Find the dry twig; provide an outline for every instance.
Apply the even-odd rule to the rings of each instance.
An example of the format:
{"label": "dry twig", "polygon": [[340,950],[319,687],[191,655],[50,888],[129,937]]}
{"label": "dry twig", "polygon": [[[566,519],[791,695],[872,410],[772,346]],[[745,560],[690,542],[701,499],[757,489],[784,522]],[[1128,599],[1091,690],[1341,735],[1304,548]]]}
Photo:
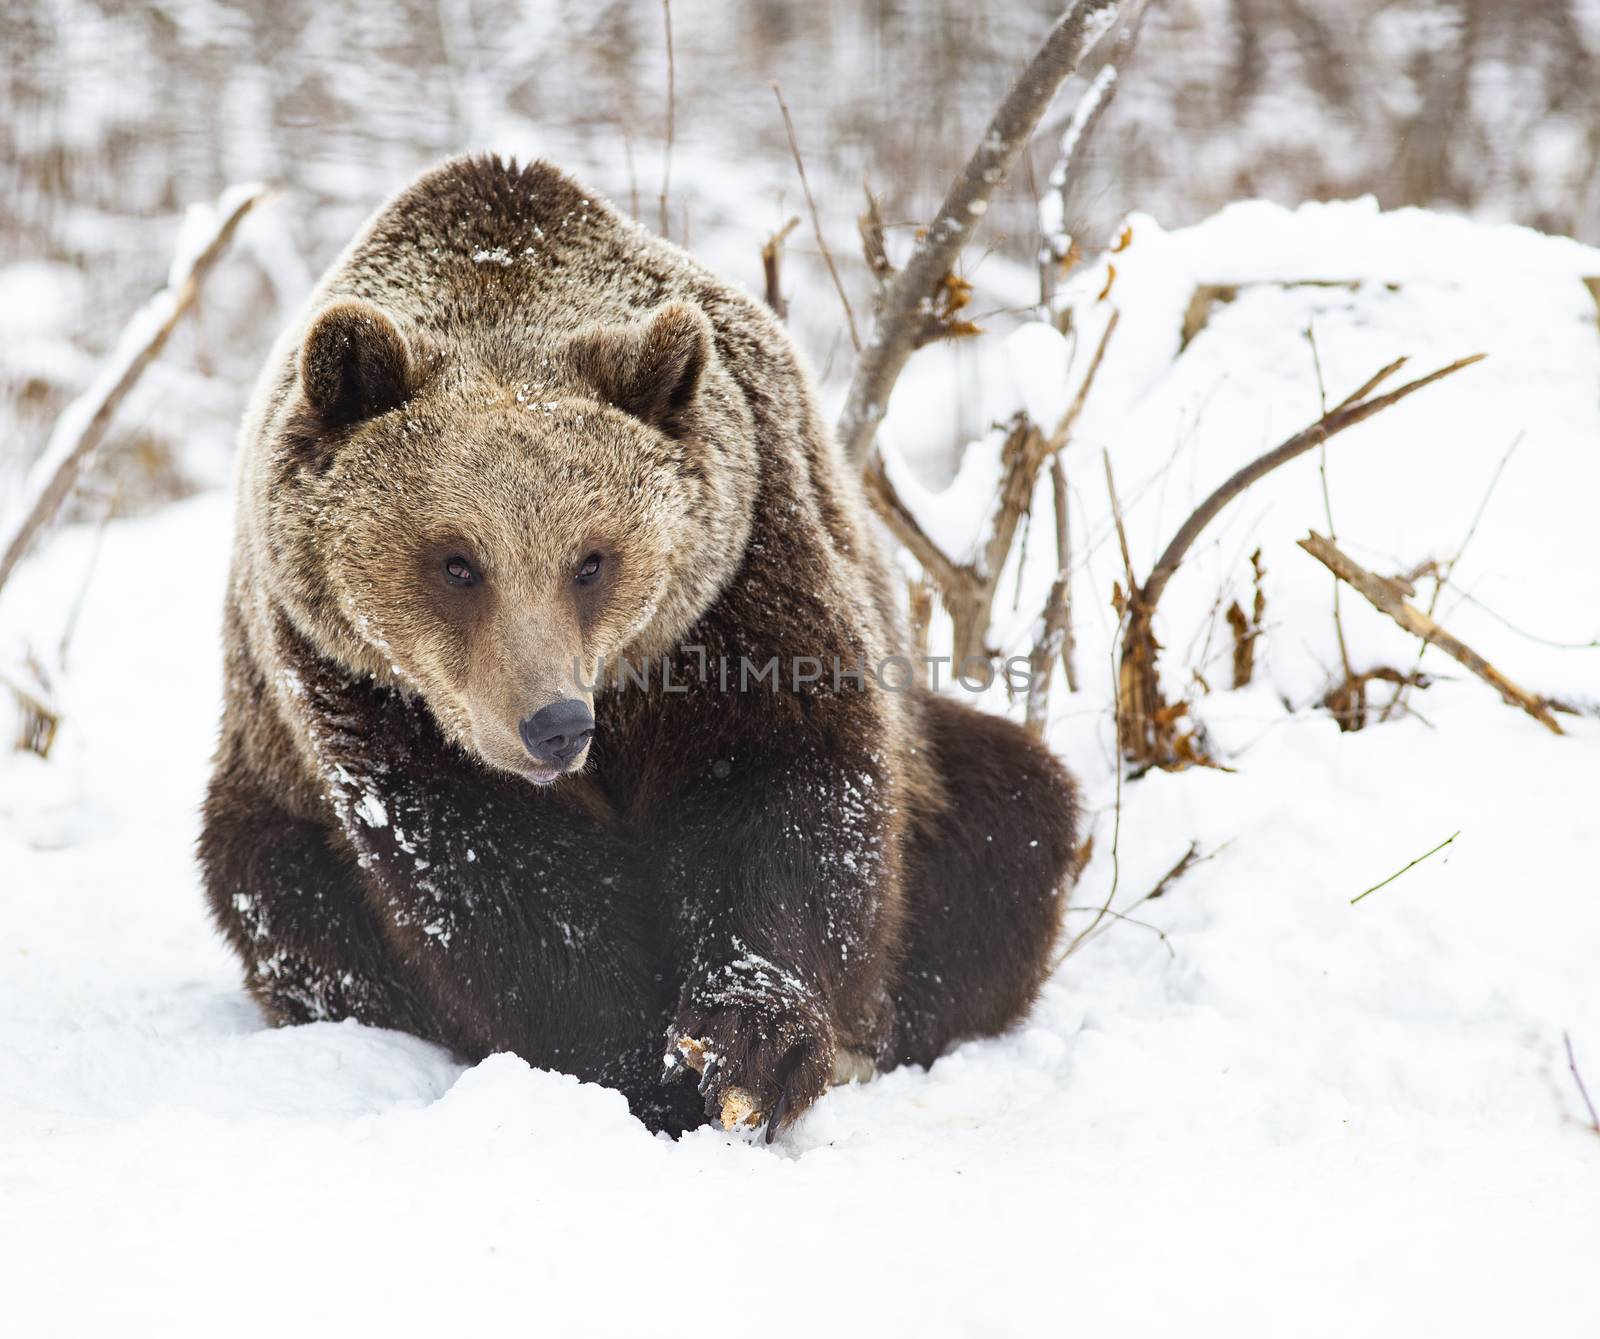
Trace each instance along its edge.
{"label": "dry twig", "polygon": [[1529,693],[1508,679],[1483,657],[1442,628],[1429,616],[1406,601],[1396,584],[1361,567],[1333,545],[1326,537],[1313,533],[1297,544],[1365,597],[1374,607],[1387,614],[1406,631],[1435,645],[1497,690],[1505,701],[1522,709],[1557,736],[1563,733],[1545,700]]}
{"label": "dry twig", "polygon": [[1318,421],[1235,473],[1196,508],[1157,560],[1142,590],[1145,601],[1153,606],[1199,534],[1228,503],[1263,476],[1332,437],[1396,403],[1428,385],[1483,360],[1486,355],[1476,354],[1459,360],[1385,394],[1369,399],[1361,398],[1405,361],[1399,360],[1376,375],[1358,392]]}
{"label": "dry twig", "polygon": [[1026,707],[1026,724],[1036,737],[1042,737],[1047,717],[1050,686],[1057,662],[1063,663],[1070,692],[1077,689],[1073,657],[1070,578],[1071,560],[1066,479],[1059,452],[1050,459],[1057,560],[1057,573],[1050,590],[1043,615],[1041,633],[1030,657],[1030,676]]}
{"label": "dry twig", "polygon": [[[1444,589],[1449,582],[1475,534],[1507,466],[1526,434],[1519,432],[1499,462],[1461,543],[1451,557],[1443,562],[1431,561],[1423,566],[1412,579],[1420,579],[1423,574],[1431,575],[1434,582],[1426,612],[1430,618],[1434,617]],[[1395,709],[1405,707],[1405,685],[1401,685],[1384,709],[1379,721],[1386,721]],[[1429,643],[1421,641],[1412,673],[1421,679],[1421,665]],[[1330,539],[1337,540],[1330,532]]]}
{"label": "dry twig", "polygon": [[1110,896],[1101,907],[1068,908],[1069,911],[1095,911],[1096,918],[1087,929],[1074,937],[1056,961],[1056,967],[1086,942],[1107,917],[1149,929],[1156,933],[1172,956],[1176,957],[1166,933],[1157,926],[1132,916],[1127,912],[1166,895],[1191,869],[1217,858],[1230,844],[1231,840],[1204,854],[1200,854],[1198,842],[1191,842],[1186,851],[1170,869],[1160,877],[1150,891],[1130,904],[1127,911],[1118,911],[1110,907]]}
{"label": "dry twig", "polygon": [[62,717],[61,709],[51,700],[42,666],[30,655],[28,669],[39,682],[37,690],[29,686],[20,679],[0,672],[0,686],[10,691],[16,700],[20,718],[14,745],[16,749],[32,752],[43,758],[48,757],[58,732]]}
{"label": "dry twig", "polygon": [[64,622],[56,654],[57,666],[64,672],[67,668],[69,651],[102,553],[107,532],[121,505],[121,491],[119,487],[110,497],[95,529],[94,539],[87,564]]}
{"label": "dry twig", "polygon": [[675,135],[675,67],[670,0],[662,0],[667,64],[666,138],[663,159],[662,183],[658,201],[659,207],[659,233],[665,239],[669,234],[669,201],[671,166]]}
{"label": "dry twig", "polygon": [[1232,602],[1225,615],[1234,637],[1232,664],[1232,686],[1237,689],[1247,686],[1253,679],[1256,643],[1263,630],[1266,604],[1263,581],[1264,573],[1261,548],[1257,548],[1250,556],[1255,591],[1251,615],[1247,615],[1237,600]]}
{"label": "dry twig", "polygon": [[[1112,847],[1111,845],[1112,879],[1106,895],[1089,926],[1070,940],[1055,961],[1053,968],[1059,968],[1095,931],[1110,912],[1120,884],[1120,834],[1122,810],[1124,772],[1123,752],[1120,747],[1116,751],[1115,791]],[[1122,706],[1116,666],[1115,639],[1110,654],[1114,697],[1113,706],[1113,723],[1116,734],[1120,739]]]}
{"label": "dry twig", "polygon": [[812,195],[789,109],[783,97],[779,84],[774,80],[772,87],[780,108],[793,158],[797,168],[813,227],[814,235],[842,304],[852,345],[859,355],[862,349],[852,306],[824,236],[815,202]]}
{"label": "dry twig", "polygon": [[767,304],[780,320],[787,320],[788,311],[781,284],[781,263],[785,241],[788,235],[800,222],[798,216],[792,216],[782,227],[771,234],[761,248],[764,280],[764,293]]}
{"label": "dry twig", "polygon": [[1350,673],[1324,696],[1322,704],[1333,716],[1341,731],[1351,732],[1364,729],[1370,720],[1366,689],[1370,683],[1379,682],[1394,685],[1395,691],[1385,709],[1383,720],[1399,700],[1400,694],[1406,687],[1427,688],[1432,681],[1419,671],[1403,672],[1387,665],[1368,670]]}
{"label": "dry twig", "polygon": [[1600,1117],[1591,1098],[1578,1068],[1570,1036],[1567,1032],[1563,1030],[1563,1040],[1570,1071],[1587,1110],[1590,1120],[1590,1127],[1596,1134],[1600,1134]]}
{"label": "dry twig", "polygon": [[[1332,584],[1333,620],[1340,660],[1346,683],[1350,683],[1354,676],[1342,619],[1340,583],[1335,577]],[[1326,438],[1318,444],[1318,469],[1326,523],[1330,538],[1337,542],[1327,471]],[[1328,412],[1326,393],[1320,356],[1313,325],[1307,324],[1306,337],[1310,347],[1317,383],[1320,415],[1325,418]],[[1364,709],[1364,691],[1362,699]]]}
{"label": "dry twig", "polygon": [[1164,895],[1188,870],[1201,861],[1198,842],[1193,841],[1181,858],[1159,879],[1157,883],[1142,901],[1154,900]]}
{"label": "dry twig", "polygon": [[1419,856],[1397,871],[1350,900],[1350,904],[1354,905],[1366,897],[1391,883],[1417,865],[1451,844],[1461,833],[1457,831],[1428,851]]}

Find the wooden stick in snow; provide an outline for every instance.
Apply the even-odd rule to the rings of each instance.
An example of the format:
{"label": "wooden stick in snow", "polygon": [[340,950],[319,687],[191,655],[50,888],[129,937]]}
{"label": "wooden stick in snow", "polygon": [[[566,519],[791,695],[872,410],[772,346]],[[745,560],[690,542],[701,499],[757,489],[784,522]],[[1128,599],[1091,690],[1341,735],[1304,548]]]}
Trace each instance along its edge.
{"label": "wooden stick in snow", "polygon": [[1438,647],[1497,690],[1509,704],[1519,707],[1556,735],[1564,734],[1545,701],[1516,685],[1480,655],[1445,630],[1428,615],[1406,601],[1395,583],[1361,567],[1321,535],[1313,533],[1297,544],[1366,598],[1374,607],[1387,614],[1406,631]]}
{"label": "wooden stick in snow", "polygon": [[218,200],[211,229],[198,239],[185,227],[166,286],[142,307],[124,331],[112,359],[93,384],[63,411],[43,454],[29,471],[13,521],[0,531],[6,538],[0,562],[0,589],[41,534],[49,527],[95,455],[119,406],[159,354],[181,318],[194,306],[202,282],[229,245],[242,219],[268,194],[264,185],[254,184],[228,189]]}
{"label": "wooden stick in snow", "polygon": [[1026,726],[1036,737],[1042,738],[1047,720],[1050,685],[1058,662],[1064,666],[1069,690],[1077,691],[1073,652],[1070,581],[1071,561],[1066,478],[1058,452],[1050,459],[1057,559],[1057,573],[1050,590],[1042,618],[1041,633],[1030,656],[1030,678],[1026,703]]}

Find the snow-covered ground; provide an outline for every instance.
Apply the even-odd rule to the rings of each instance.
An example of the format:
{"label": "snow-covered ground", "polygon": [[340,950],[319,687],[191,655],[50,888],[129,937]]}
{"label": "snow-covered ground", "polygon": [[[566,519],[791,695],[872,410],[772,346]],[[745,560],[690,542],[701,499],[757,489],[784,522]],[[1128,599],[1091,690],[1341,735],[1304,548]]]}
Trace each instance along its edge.
{"label": "snow-covered ground", "polygon": [[[1069,294],[1089,342],[1114,303],[1122,321],[1067,458],[1079,547],[1074,576],[1082,692],[1055,691],[1050,736],[1084,781],[1096,839],[1068,924],[1081,931],[1110,894],[1121,911],[1065,962],[1026,1028],[829,1096],[771,1148],[704,1129],[676,1143],[646,1134],[615,1094],[499,1056],[467,1070],[432,1045],[344,1023],[266,1030],[204,913],[191,851],[217,711],[220,608],[231,506],[213,493],[106,532],[65,531],[17,575],[0,606],[0,651],[50,659],[92,564],[60,688],[65,724],[49,762],[19,752],[0,759],[0,1324],[5,1335],[491,1333],[1298,1335],[1591,1335],[1600,1331],[1600,1146],[1566,1062],[1564,1031],[1600,1098],[1600,720],[1564,714],[1559,739],[1432,650],[1413,714],[1346,735],[1316,706],[1337,663],[1330,576],[1291,541],[1328,525],[1315,453],[1235,501],[1171,585],[1160,624],[1169,694],[1189,696],[1228,772],[1196,769],[1125,780],[1116,824],[1109,591],[1122,566],[1108,522],[1100,450],[1110,451],[1140,571],[1215,482],[1317,415],[1310,324],[1332,401],[1400,353],[1420,372],[1478,350],[1491,358],[1328,444],[1327,493],[1342,547],[1386,574],[1452,555],[1483,513],[1436,611],[1441,621],[1529,689],[1582,704],[1600,696],[1600,575],[1592,535],[1600,491],[1600,332],[1584,276],[1600,275],[1600,254],[1557,239],[1357,204],[1285,210],[1246,204],[1179,234],[1137,217],[1106,299],[1106,262],[1087,267]],[[1025,401],[1046,417],[1060,409],[1071,347],[1041,325],[993,343],[995,417]],[[993,444],[978,444],[942,498],[905,486],[943,539],[975,532],[993,492]],[[1009,573],[995,636],[1008,652],[1026,651],[1053,565],[1045,488],[1015,603]],[[1267,621],[1253,686],[1227,692],[1230,638],[1217,610],[1251,590],[1247,557],[1262,548]],[[1340,606],[1355,667],[1413,667],[1416,645],[1346,589]],[[1179,355],[1179,331],[1196,284],[1240,286]],[[938,434],[909,382],[888,434],[905,453]],[[1136,905],[1194,841],[1207,856],[1157,900]],[[1455,842],[1356,905],[1350,900],[1457,831]]]}

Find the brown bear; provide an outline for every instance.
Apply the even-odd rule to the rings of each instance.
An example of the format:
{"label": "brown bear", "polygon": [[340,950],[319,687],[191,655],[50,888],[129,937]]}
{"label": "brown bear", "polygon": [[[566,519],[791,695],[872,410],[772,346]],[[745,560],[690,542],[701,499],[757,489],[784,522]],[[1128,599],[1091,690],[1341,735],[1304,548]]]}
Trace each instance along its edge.
{"label": "brown bear", "polygon": [[1046,974],[1075,853],[1075,789],[1055,759],[1017,726],[908,683],[893,575],[790,340],[765,308],[550,167],[475,156],[430,171],[382,207],[327,274],[268,362],[242,430],[236,539],[226,613],[226,702],[199,850],[211,907],[267,1017],[279,1024],[348,1017],[429,1037],[474,1060],[496,1050],[621,1089],[651,1128],[681,1131],[746,1093],[770,1136],[813,1103],[836,1074],[935,1059],[952,1040],[1000,1032],[1025,1013]]}

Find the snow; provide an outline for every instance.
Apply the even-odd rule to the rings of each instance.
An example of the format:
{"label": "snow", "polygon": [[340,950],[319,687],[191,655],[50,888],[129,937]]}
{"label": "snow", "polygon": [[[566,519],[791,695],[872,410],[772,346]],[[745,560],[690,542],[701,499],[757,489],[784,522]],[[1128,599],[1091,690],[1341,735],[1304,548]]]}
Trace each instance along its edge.
{"label": "snow", "polygon": [[234,184],[225,189],[215,203],[196,202],[188,206],[175,245],[167,276],[166,288],[175,294],[180,292],[190,279],[199,260],[232,215],[239,209],[257,201],[269,192],[265,182],[251,181]]}
{"label": "snow", "polygon": [[[1140,571],[1214,483],[1316,416],[1317,384],[1304,329],[1313,325],[1330,401],[1403,352],[1414,375],[1478,350],[1490,358],[1327,444],[1327,481],[1341,546],[1383,573],[1454,552],[1484,511],[1436,612],[1441,622],[1530,689],[1592,703],[1600,662],[1600,582],[1590,536],[1600,488],[1600,327],[1582,276],[1600,274],[1600,253],[1535,233],[1353,203],[1288,210],[1248,203],[1178,233],[1137,216],[1104,305],[1105,260],[1066,285],[1079,337],[1035,329],[990,345],[984,412],[1060,410],[1062,369],[1082,365],[1113,302],[1122,319],[1066,457],[1078,543],[1073,572],[1081,693],[1053,692],[1050,737],[1081,777],[1096,847],[1067,917],[1073,934],[1115,909],[1056,972],[1029,1021],[1013,1033],[830,1095],[773,1146],[706,1129],[676,1142],[647,1135],[616,1094],[499,1055],[470,1068],[422,1041],[344,1023],[265,1029],[205,914],[192,854],[220,691],[219,623],[232,504],[217,492],[108,528],[57,688],[65,719],[51,760],[10,753],[0,765],[0,1292],[8,1334],[414,1334],[516,1328],[615,1334],[733,1331],[950,1335],[1076,1330],[1103,1335],[1586,1334],[1600,1325],[1600,1148],[1566,1064],[1563,1032],[1600,1095],[1597,719],[1563,714],[1556,738],[1433,651],[1421,663],[1441,678],[1394,722],[1343,735],[1316,705],[1336,664],[1329,575],[1292,543],[1326,522],[1316,453],[1283,468],[1224,511],[1164,596],[1159,625],[1168,692],[1186,695],[1230,768],[1123,777],[1116,823],[1108,593],[1122,566],[1107,519],[1100,450],[1110,451]],[[88,528],[63,531],[20,569],[0,602],[0,648],[52,656],[96,539]],[[952,552],[971,552],[997,479],[993,436],[972,446],[951,489],[910,497]],[[1021,573],[1005,572],[994,642],[1025,654],[1055,565],[1046,485]],[[1262,547],[1268,607],[1255,684],[1227,691],[1228,633],[1213,606],[1249,591],[1247,554]],[[1413,664],[1416,645],[1346,590],[1341,612],[1356,665]],[[1240,285],[1179,355],[1182,322],[1196,284]],[[1194,841],[1203,858],[1156,900],[1137,904]],[[896,396],[885,433],[910,440],[920,406]],[[1458,830],[1455,842],[1354,906],[1351,900]]]}

